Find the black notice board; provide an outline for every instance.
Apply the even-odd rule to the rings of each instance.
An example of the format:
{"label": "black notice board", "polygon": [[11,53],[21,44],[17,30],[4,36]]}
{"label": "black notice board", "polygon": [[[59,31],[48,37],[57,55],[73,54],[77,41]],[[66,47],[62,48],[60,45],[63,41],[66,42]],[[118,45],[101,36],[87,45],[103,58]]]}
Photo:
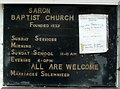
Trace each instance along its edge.
{"label": "black notice board", "polygon": [[[32,86],[30,85],[37,86],[75,86],[80,87],[87,86],[85,87],[92,86],[102,86],[111,87],[115,86],[116,82],[116,73],[117,51],[116,43],[117,31],[117,19],[116,6],[112,5],[60,5],[56,4],[52,5],[48,4],[44,5],[45,4],[39,5],[17,5],[4,5],[4,85],[19,86]],[[104,14],[108,15],[109,38],[108,39],[108,51],[103,53],[79,54],[79,30],[78,15],[82,14]],[[97,65],[98,68],[89,68],[93,65]],[[68,70],[66,66],[71,66]],[[74,18],[71,17],[73,14]]]}

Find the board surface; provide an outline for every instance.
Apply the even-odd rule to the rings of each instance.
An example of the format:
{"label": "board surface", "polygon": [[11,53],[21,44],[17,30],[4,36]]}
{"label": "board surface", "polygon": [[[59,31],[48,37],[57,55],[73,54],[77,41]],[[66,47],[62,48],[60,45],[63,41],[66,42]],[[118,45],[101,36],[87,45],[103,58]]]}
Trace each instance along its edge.
{"label": "board surface", "polygon": [[[108,5],[107,6],[101,5],[51,5],[47,4],[45,5],[4,5],[4,85],[8,85],[29,86],[33,85],[36,86],[76,86],[80,87],[87,86],[115,86],[116,82],[116,72],[117,50],[116,44],[117,28],[117,21],[116,6],[112,6]],[[84,14],[103,14],[108,15],[108,26],[109,30],[108,37],[108,51],[103,53],[99,53],[79,54],[79,20],[78,16]]]}

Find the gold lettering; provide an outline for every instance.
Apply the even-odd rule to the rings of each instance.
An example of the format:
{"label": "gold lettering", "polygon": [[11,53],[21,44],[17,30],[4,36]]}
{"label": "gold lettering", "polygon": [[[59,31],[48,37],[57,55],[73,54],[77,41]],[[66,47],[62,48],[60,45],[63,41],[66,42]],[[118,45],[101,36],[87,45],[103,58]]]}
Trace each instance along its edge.
{"label": "gold lettering", "polygon": [[31,59],[21,58],[16,58],[13,56],[10,57],[10,62],[31,62]]}
{"label": "gold lettering", "polygon": [[31,52],[25,51],[15,51],[15,49],[12,49],[11,51],[11,55],[29,55],[30,53]]}
{"label": "gold lettering", "polygon": [[31,45],[24,45],[16,44],[16,42],[11,42],[11,48],[31,48]]}
{"label": "gold lettering", "polygon": [[80,64],[82,65],[78,64],[66,64],[66,69],[69,70],[99,70],[99,65],[97,64]]}
{"label": "gold lettering", "polygon": [[49,21],[53,21],[51,20],[56,21],[74,21],[74,15],[46,15],[45,18],[45,20]]}
{"label": "gold lettering", "polygon": [[50,8],[29,8],[28,12],[31,13],[38,13],[36,14],[41,13],[42,15],[42,13],[46,14],[44,13],[50,13],[51,12]]}
{"label": "gold lettering", "polygon": [[43,28],[48,28],[49,26],[49,24],[35,24],[34,22],[30,22],[29,25],[31,27],[38,28],[36,27]]}
{"label": "gold lettering", "polygon": [[43,69],[42,64],[37,65],[39,64],[32,64],[31,69],[32,70],[44,70],[44,67]]}
{"label": "gold lettering", "polygon": [[45,71],[41,71],[41,77],[70,77],[70,74],[68,73],[46,73]]}
{"label": "gold lettering", "polygon": [[11,38],[12,41],[28,41],[30,39],[27,37],[17,37],[14,35],[12,35]]}
{"label": "gold lettering", "polygon": [[38,73],[37,72],[33,73],[35,72],[18,72],[15,70],[10,70],[10,75],[13,76],[34,76],[32,77],[37,76],[38,76]]}
{"label": "gold lettering", "polygon": [[60,56],[76,56],[77,54],[78,53],[70,52],[60,52]]}
{"label": "gold lettering", "polygon": [[62,70],[62,66],[64,65],[61,64],[50,64],[49,69],[50,70]]}
{"label": "gold lettering", "polygon": [[35,20],[33,21],[38,20],[40,20],[40,15],[29,15],[20,14],[16,15],[11,15],[11,20],[14,20],[12,21],[17,20],[26,20],[30,21]]}
{"label": "gold lettering", "polygon": [[42,52],[35,50],[33,50],[33,55],[37,55],[44,56],[53,56],[53,53],[51,52]]}
{"label": "gold lettering", "polygon": [[35,37],[35,41],[39,41],[50,42],[56,42],[57,40],[57,38],[52,38],[48,37],[50,38],[46,37],[40,37],[36,35]]}

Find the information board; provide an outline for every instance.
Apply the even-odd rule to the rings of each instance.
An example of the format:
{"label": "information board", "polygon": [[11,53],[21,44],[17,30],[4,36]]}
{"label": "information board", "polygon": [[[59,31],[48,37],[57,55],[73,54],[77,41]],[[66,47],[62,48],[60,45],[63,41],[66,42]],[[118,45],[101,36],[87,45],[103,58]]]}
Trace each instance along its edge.
{"label": "information board", "polygon": [[[113,87],[116,83],[116,71],[117,51],[116,44],[117,26],[117,22],[116,6],[112,5],[113,6],[107,5],[108,6],[102,5],[60,5],[56,4],[52,5],[48,4],[44,5],[45,4],[39,5],[17,5],[4,5],[4,85],[19,86],[66,86],[66,87],[70,86],[75,87],[73,86],[81,87],[86,86],[84,87],[93,86],[109,86]],[[97,24],[101,25],[100,18],[95,17],[97,15],[106,17],[102,20],[102,26],[98,30],[103,30],[103,35],[101,31],[100,32],[101,37],[94,40],[99,42],[102,37],[105,48],[103,48],[102,53],[97,51],[80,53],[81,50],[80,39],[85,42],[84,37],[81,39],[83,35],[80,31],[86,29],[81,28],[80,22],[85,25],[92,22],[90,20],[86,23],[80,19],[80,16],[84,16],[86,15],[90,16],[93,15],[92,18],[96,18],[97,21],[92,24]],[[93,32],[96,31],[94,28]],[[86,34],[88,33],[83,33]]]}

